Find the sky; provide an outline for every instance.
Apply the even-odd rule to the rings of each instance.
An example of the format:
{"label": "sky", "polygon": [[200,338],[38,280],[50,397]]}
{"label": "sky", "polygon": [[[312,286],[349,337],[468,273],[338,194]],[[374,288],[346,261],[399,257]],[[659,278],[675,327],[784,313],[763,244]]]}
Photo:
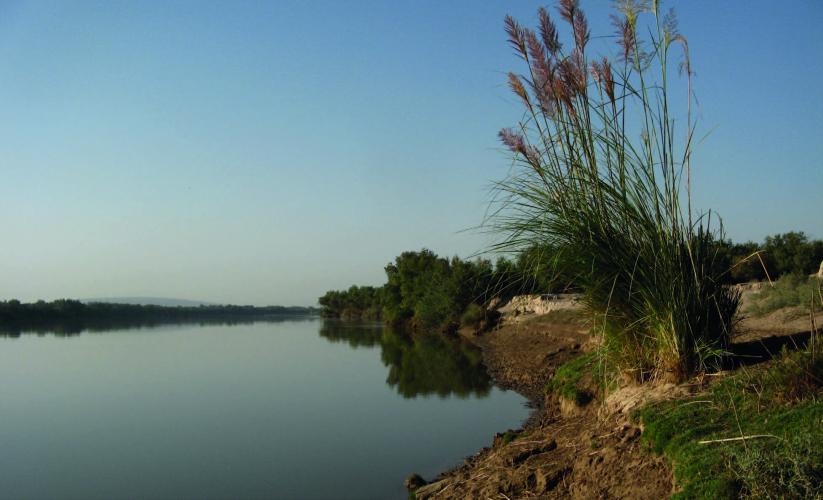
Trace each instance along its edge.
{"label": "sky", "polygon": [[[500,128],[517,124],[522,111],[506,85],[506,72],[522,70],[506,41],[502,20],[507,13],[534,27],[538,2],[332,1],[0,1],[0,298],[25,300],[125,296],[177,297],[222,303],[311,305],[327,290],[384,282],[383,267],[402,251],[429,248],[442,255],[471,256],[486,249],[491,238],[470,229],[481,223],[490,198],[490,184],[505,177],[511,163],[495,137]],[[823,239],[823,1],[669,1],[678,13],[680,30],[689,40],[701,136],[693,157],[695,207],[721,214],[728,236],[737,241],[760,240],[767,235],[795,229]],[[582,1],[599,50],[611,56],[610,1]]]}

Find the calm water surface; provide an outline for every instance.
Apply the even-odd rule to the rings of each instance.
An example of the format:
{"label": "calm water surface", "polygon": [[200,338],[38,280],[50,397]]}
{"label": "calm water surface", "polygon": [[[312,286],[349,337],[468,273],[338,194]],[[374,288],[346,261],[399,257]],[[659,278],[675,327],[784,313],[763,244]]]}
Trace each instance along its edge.
{"label": "calm water surface", "polygon": [[521,396],[494,388],[480,363],[479,353],[465,345],[436,337],[413,340],[378,326],[305,320],[224,325],[177,325],[65,335],[24,334],[18,337],[0,337],[0,497],[14,498],[405,498],[402,480],[413,471],[430,478],[490,442],[493,433],[519,425],[528,413]]}

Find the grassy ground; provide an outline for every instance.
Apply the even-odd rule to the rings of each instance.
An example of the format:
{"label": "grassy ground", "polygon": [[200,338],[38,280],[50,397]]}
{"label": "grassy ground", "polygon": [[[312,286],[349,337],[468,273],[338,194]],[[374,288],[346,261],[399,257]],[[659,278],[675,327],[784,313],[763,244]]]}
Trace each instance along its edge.
{"label": "grassy ground", "polygon": [[823,399],[823,356],[802,352],[785,352],[766,366],[743,368],[712,386],[707,392],[686,400],[677,400],[649,405],[638,412],[637,416],[644,424],[643,438],[656,452],[664,454],[673,464],[677,484],[681,489],[675,498],[736,498],[740,496],[762,498],[823,498]]}
{"label": "grassy ground", "polygon": [[815,314],[823,312],[823,293],[822,289],[823,281],[805,276],[793,275],[786,275],[774,282],[774,286],[766,286],[759,292],[753,295],[749,304],[744,311],[755,316],[763,316],[779,309],[788,308],[793,308],[795,314],[799,316],[808,316],[810,308],[814,308]]}

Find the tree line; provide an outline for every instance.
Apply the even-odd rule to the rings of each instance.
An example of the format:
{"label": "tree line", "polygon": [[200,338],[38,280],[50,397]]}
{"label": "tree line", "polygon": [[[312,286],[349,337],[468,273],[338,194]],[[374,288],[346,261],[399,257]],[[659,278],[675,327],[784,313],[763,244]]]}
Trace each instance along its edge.
{"label": "tree line", "polygon": [[718,253],[723,267],[730,270],[728,278],[731,283],[743,283],[753,281],[775,280],[781,276],[788,275],[806,276],[817,272],[823,260],[823,240],[811,240],[803,231],[793,231],[766,237],[761,244],[754,242],[734,243],[728,240],[718,243]]}
{"label": "tree line", "polygon": [[462,323],[467,324],[482,321],[485,307],[492,298],[498,297],[504,300],[518,294],[561,291],[573,285],[562,273],[555,272],[551,264],[552,252],[545,248],[533,247],[517,255],[514,259],[500,258],[494,263],[487,259],[464,260],[457,257],[447,258],[439,256],[427,249],[404,252],[385,267],[386,283],[380,287],[352,285],[348,290],[330,290],[318,299],[324,316],[347,319],[383,320],[391,324],[403,324],[421,329],[452,329]]}
{"label": "tree line", "polygon": [[[578,290],[574,276],[564,271],[559,263],[565,261],[557,249],[544,246],[532,246],[510,258],[500,257],[494,262],[487,259],[464,260],[457,257],[444,258],[427,249],[404,252],[385,267],[386,281],[382,286],[352,286],[346,290],[330,290],[318,299],[325,317],[348,319],[381,320],[391,324],[404,324],[413,328],[449,330],[463,324],[472,324],[484,319],[489,302],[496,297],[504,301],[515,295],[533,293],[555,293]],[[787,274],[806,275],[816,272],[823,258],[823,241],[810,239],[802,232],[788,232],[766,237],[762,243],[749,242],[737,243],[727,240],[715,242],[715,250],[720,267],[728,270],[724,276],[727,284],[774,279]]]}
{"label": "tree line", "polygon": [[260,307],[245,305],[164,306],[109,303],[85,303],[77,300],[61,299],[48,302],[42,300],[30,303],[23,303],[18,300],[0,301],[0,327],[17,331],[21,328],[56,328],[62,325],[72,325],[71,331],[98,324],[113,326],[120,325],[155,324],[169,322],[178,322],[260,318],[269,317],[290,317],[316,315],[320,311],[311,307],[269,306]]}

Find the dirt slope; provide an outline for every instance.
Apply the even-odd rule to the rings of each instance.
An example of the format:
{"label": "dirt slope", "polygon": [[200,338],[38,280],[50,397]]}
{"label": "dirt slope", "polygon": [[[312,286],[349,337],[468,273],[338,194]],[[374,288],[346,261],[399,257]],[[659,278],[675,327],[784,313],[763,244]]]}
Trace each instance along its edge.
{"label": "dirt slope", "polygon": [[416,491],[417,498],[498,498],[664,498],[673,491],[671,472],[661,458],[647,451],[639,442],[640,429],[630,423],[626,414],[616,410],[609,412],[596,400],[584,407],[563,408],[556,398],[544,396],[544,387],[558,366],[579,354],[588,347],[587,326],[570,314],[549,314],[510,321],[498,329],[473,339],[482,347],[488,368],[502,386],[514,389],[529,397],[537,409],[522,430],[495,437],[492,446],[467,459],[464,465],[443,475],[436,481]]}
{"label": "dirt slope", "polygon": [[[594,384],[588,381],[593,400],[580,407],[544,390],[559,366],[596,347],[575,297],[528,296],[511,305],[496,329],[478,335],[467,329],[460,334],[482,348],[486,365],[498,384],[527,396],[535,410],[523,428],[497,435],[489,447],[466,459],[465,463],[416,491],[416,498],[461,499],[467,498],[500,499],[527,498],[668,498],[675,490],[671,469],[662,458],[649,450],[639,439],[642,430],[628,419],[630,412],[650,401],[685,397],[706,388],[713,377],[697,377],[689,383],[624,387],[603,398]],[[751,317],[744,312],[755,287],[744,287],[741,314],[730,349],[735,355],[728,369],[735,369],[738,364],[758,363],[770,359],[784,347],[795,347],[809,341],[810,320],[789,307],[763,317]]]}

